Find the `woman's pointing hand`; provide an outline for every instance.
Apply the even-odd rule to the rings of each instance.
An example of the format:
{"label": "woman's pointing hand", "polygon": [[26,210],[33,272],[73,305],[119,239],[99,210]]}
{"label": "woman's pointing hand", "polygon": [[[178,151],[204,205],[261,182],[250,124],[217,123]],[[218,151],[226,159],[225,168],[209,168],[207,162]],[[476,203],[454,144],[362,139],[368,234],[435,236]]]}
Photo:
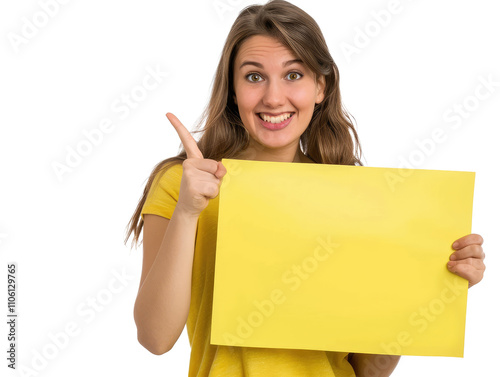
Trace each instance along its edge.
{"label": "woman's pointing hand", "polygon": [[175,129],[180,138],[187,155],[187,159],[183,163],[183,170],[178,201],[176,207],[190,215],[198,217],[208,204],[210,199],[217,197],[222,179],[227,172],[220,161],[204,158],[202,153],[199,149],[196,141],[185,127],[173,113],[167,113],[166,116]]}

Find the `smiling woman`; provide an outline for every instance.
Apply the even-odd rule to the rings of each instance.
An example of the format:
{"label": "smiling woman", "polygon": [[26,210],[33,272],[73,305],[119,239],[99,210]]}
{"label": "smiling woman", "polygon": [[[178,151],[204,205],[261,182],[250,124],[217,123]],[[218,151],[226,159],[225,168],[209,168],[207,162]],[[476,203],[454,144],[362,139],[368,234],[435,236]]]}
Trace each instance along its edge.
{"label": "smiling woman", "polygon": [[329,53],[325,40],[317,23],[304,11],[286,1],[275,0],[263,5],[253,5],[242,10],[230,30],[216,72],[210,100],[198,126],[206,120],[198,143],[173,114],[166,114],[181,138],[185,150],[178,155],[160,162],[152,172],[142,197],[130,222],[129,235],[134,231],[136,243],[144,225],[144,253],[143,270],[134,312],[139,342],[154,354],[161,354],[171,350],[186,324],[191,346],[190,376],[277,376],[354,376],[355,371],[348,359],[350,353],[292,349],[276,349],[217,345],[210,343],[219,188],[226,171],[220,161],[224,158],[266,161],[360,165],[360,149],[356,131],[341,103],[338,69]]}
{"label": "smiling woman", "polygon": [[[210,344],[219,189],[227,171],[221,162],[222,158],[282,162],[361,165],[358,137],[350,117],[342,105],[339,84],[339,74],[318,24],[301,9],[284,0],[273,0],[263,5],[252,5],[243,9],[234,22],[225,43],[216,72],[210,99],[198,125],[205,123],[198,143],[174,114],[166,113],[185,147],[180,153],[157,164],[151,174],[129,225],[127,240],[133,231],[136,243],[144,225],[144,246],[142,274],[134,311],[139,343],[155,354],[162,354],[172,349],[186,324],[191,350],[189,376],[276,376],[385,377],[391,374],[399,360],[399,356],[293,349],[277,349]],[[480,236],[471,235],[461,238],[451,270],[475,283],[481,280],[484,267]],[[465,257],[475,259],[474,266],[466,266]]]}

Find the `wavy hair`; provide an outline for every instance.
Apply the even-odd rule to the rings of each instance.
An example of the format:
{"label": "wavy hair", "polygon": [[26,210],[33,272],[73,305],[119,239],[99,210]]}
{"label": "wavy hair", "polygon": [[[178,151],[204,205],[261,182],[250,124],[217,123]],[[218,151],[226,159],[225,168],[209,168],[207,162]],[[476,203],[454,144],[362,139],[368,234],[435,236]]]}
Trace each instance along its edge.
{"label": "wavy hair", "polygon": [[[325,79],[324,100],[319,104],[315,104],[312,118],[308,127],[301,135],[299,145],[303,153],[315,163],[350,165],[361,165],[361,149],[356,131],[349,114],[342,105],[339,84],[339,71],[329,52],[325,39],[318,25],[311,16],[298,7],[284,0],[272,0],[263,5],[249,5],[241,11],[233,24],[225,42],[212,84],[211,97],[200,118],[193,133],[201,132],[202,136],[197,143],[204,158],[219,161],[223,158],[233,158],[249,146],[249,135],[240,118],[237,106],[234,101],[233,74],[232,68],[239,48],[246,39],[256,35],[273,37],[290,50],[310,68],[316,76],[323,75]],[[137,244],[143,225],[143,221],[140,214],[155,177],[162,174],[173,165],[181,163],[188,157],[182,145],[179,154],[159,162],[152,170],[142,196],[128,225],[125,245],[132,232],[134,233],[133,243]]]}

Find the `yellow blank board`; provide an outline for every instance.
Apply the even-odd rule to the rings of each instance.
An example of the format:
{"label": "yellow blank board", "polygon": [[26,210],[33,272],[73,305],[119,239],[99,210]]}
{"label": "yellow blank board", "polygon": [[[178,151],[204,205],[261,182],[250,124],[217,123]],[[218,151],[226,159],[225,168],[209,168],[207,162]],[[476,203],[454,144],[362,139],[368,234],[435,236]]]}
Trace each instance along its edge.
{"label": "yellow blank board", "polygon": [[211,344],[253,347],[281,348],[403,355],[463,357],[468,281],[446,270],[454,240],[471,233],[472,206],[475,172],[467,172],[257,161],[222,159],[227,171],[220,189],[211,338]]}

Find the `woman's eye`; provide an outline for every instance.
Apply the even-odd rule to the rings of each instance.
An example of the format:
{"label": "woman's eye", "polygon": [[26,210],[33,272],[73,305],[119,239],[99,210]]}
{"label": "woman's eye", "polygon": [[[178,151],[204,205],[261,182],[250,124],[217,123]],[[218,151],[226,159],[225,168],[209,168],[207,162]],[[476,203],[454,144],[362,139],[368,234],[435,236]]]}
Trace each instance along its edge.
{"label": "woman's eye", "polygon": [[246,76],[248,79],[250,76],[250,81],[253,82],[258,82],[261,80],[255,80],[252,78],[256,77],[260,77],[260,75],[256,73],[251,73]]}
{"label": "woman's eye", "polygon": [[293,81],[297,80],[298,79],[297,75],[301,77],[303,76],[300,73],[296,72],[290,72],[287,76],[293,75],[291,79]]}

